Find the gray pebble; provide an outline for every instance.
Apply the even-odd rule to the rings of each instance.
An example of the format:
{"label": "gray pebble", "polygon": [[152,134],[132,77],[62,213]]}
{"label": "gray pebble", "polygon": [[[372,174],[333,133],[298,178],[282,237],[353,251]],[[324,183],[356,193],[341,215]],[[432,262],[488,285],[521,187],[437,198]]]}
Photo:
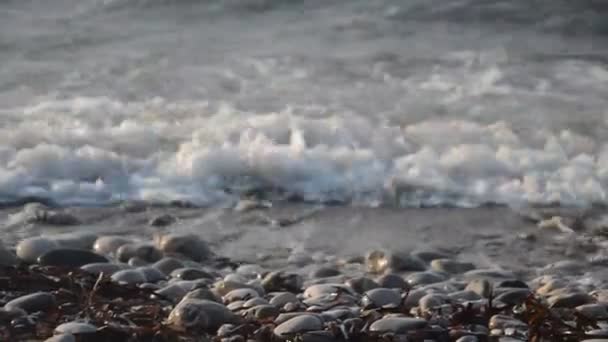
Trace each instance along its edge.
{"label": "gray pebble", "polygon": [[118,283],[127,284],[137,284],[146,282],[147,280],[145,276],[141,271],[137,270],[128,269],[126,270],[122,270],[115,273],[111,276],[112,280]]}
{"label": "gray pebble", "polygon": [[241,320],[225,306],[217,302],[197,299],[188,298],[182,300],[171,312],[167,320],[169,324],[178,330],[184,330],[194,328],[206,330],[217,330],[221,325],[229,323],[237,323]]}
{"label": "gray pebble", "polygon": [[429,250],[421,250],[419,251],[415,251],[411,253],[414,256],[426,262],[431,262],[432,260],[439,259],[447,259],[451,257],[447,254],[439,251]]}
{"label": "gray pebble", "polygon": [[603,304],[586,304],[575,307],[577,311],[587,317],[597,320],[604,320],[608,318],[608,306]]}
{"label": "gray pebble", "polygon": [[185,295],[184,299],[199,299],[208,300],[216,302],[221,303],[221,299],[211,291],[208,289],[202,288],[198,288],[189,292]]}
{"label": "gray pebble", "polygon": [[135,256],[136,257],[132,257],[128,260],[127,264],[133,267],[140,267],[150,265],[150,263],[144,260],[139,257]]}
{"label": "gray pebble", "polygon": [[486,279],[474,279],[469,282],[465,288],[465,290],[469,290],[472,291],[485,298],[489,297],[492,291],[492,284]]}
{"label": "gray pebble", "polygon": [[352,288],[356,292],[361,294],[369,290],[380,287],[380,286],[377,282],[370,278],[366,277],[355,277],[357,278],[352,278],[346,281],[346,285]]}
{"label": "gray pebble", "polygon": [[128,266],[121,264],[115,264],[105,262],[107,263],[93,263],[87,264],[82,266],[81,269],[86,271],[97,275],[103,273],[106,275],[111,275],[116,272],[128,268]]}
{"label": "gray pebble", "polygon": [[43,342],[76,342],[76,339],[74,335],[70,334],[59,334],[61,335],[57,335],[50,337]]}
{"label": "gray pebble", "polygon": [[8,310],[12,310],[16,308],[24,310],[28,313],[32,313],[40,311],[44,311],[45,312],[57,306],[56,300],[54,295],[50,293],[46,292],[38,292],[27,295],[22,296],[12,300],[5,304],[4,308]]}
{"label": "gray pebble", "polygon": [[123,245],[131,243],[131,240],[124,237],[118,236],[103,236],[98,238],[95,242],[93,246],[93,250],[97,253],[103,255],[111,255],[115,254],[118,249]]}
{"label": "gray pebble", "polygon": [[167,235],[159,235],[155,236],[155,243],[159,250],[166,254],[177,254],[185,256],[191,259],[191,260],[199,262],[204,261],[210,258],[212,254],[208,246],[207,242],[203,241],[199,236],[192,234],[169,234]]}
{"label": "gray pebble", "polygon": [[152,266],[166,275],[170,275],[172,271],[184,267],[184,264],[179,260],[175,258],[171,257],[165,257],[160,260],[154,263]]}
{"label": "gray pebble", "polygon": [[422,312],[430,312],[435,310],[440,307],[446,303],[448,298],[446,295],[435,293],[429,293],[424,296],[419,300],[418,305]]}
{"label": "gray pebble", "polygon": [[476,301],[482,299],[482,297],[475,292],[470,290],[460,290],[462,291],[453,292],[449,294],[448,295],[449,298],[453,300],[466,301]]}
{"label": "gray pebble", "polygon": [[294,317],[279,325],[273,331],[276,336],[281,337],[288,337],[292,335],[305,332],[312,331],[322,330],[323,326],[322,320],[316,316],[310,315],[304,315]]}
{"label": "gray pebble", "polygon": [[236,301],[247,300],[251,299],[252,298],[259,297],[259,293],[255,290],[250,288],[240,288],[242,289],[237,289],[233,290],[226,294],[223,298],[224,302],[229,303]]}
{"label": "gray pebble", "polygon": [[405,334],[409,332],[426,328],[428,324],[426,320],[417,318],[401,317],[391,317],[387,318],[383,318],[374,322],[370,327],[370,331],[375,332],[384,333]]}
{"label": "gray pebble", "polygon": [[456,342],[478,342],[479,340],[476,336],[470,335],[466,335],[468,336],[463,336],[456,340]]}
{"label": "gray pebble", "polygon": [[37,258],[38,264],[45,266],[52,266],[72,268],[76,268],[93,263],[107,263],[109,260],[100,255],[90,251],[77,249],[59,248],[48,251]]}
{"label": "gray pebble", "polygon": [[28,263],[36,263],[39,257],[44,254],[52,250],[60,247],[58,243],[53,240],[47,238],[41,237],[34,237],[23,240],[17,245],[16,252],[17,256],[22,260]]}
{"label": "gray pebble", "polygon": [[148,262],[155,262],[161,259],[162,255],[160,251],[153,245],[149,243],[138,243],[136,244],[127,244],[123,245],[117,249],[116,254],[117,259],[122,262],[128,262],[132,257],[137,257]]}
{"label": "gray pebble", "polygon": [[442,273],[430,271],[426,271],[424,272],[418,272],[410,274],[406,278],[407,283],[411,286],[424,285],[441,282],[448,278]]}
{"label": "gray pebble", "polygon": [[97,332],[97,328],[95,326],[88,323],[80,322],[68,322],[60,325],[55,328],[55,334],[70,334],[74,335],[83,334],[88,334]]}
{"label": "gray pebble", "polygon": [[380,286],[380,287],[398,289],[404,289],[409,288],[409,287],[406,281],[400,275],[392,273],[388,273],[378,278],[377,281]]}
{"label": "gray pebble", "polygon": [[377,288],[368,291],[364,294],[362,300],[362,304],[365,309],[378,308],[397,308],[401,303],[401,298],[400,293],[395,290],[386,288]]}
{"label": "gray pebble", "polygon": [[97,235],[89,232],[75,232],[71,233],[63,234],[53,236],[53,240],[58,243],[61,247],[66,248],[78,249],[91,250],[98,237]]}
{"label": "gray pebble", "polygon": [[518,305],[525,301],[532,293],[529,289],[517,288],[512,289],[506,289],[503,291],[497,293],[495,300],[503,303],[509,305]]}
{"label": "gray pebble", "polygon": [[136,270],[140,272],[145,276],[146,282],[155,283],[162,280],[165,280],[166,278],[165,274],[160,271],[154,267],[150,266],[144,266],[142,267],[138,267]]}
{"label": "gray pebble", "polygon": [[327,266],[323,266],[311,272],[310,277],[313,278],[320,278],[331,277],[335,276],[340,275],[340,271],[334,267]]}
{"label": "gray pebble", "polygon": [[270,304],[274,305],[278,307],[283,307],[285,304],[290,303],[299,303],[299,300],[296,295],[290,292],[281,292],[273,295],[273,296],[270,300]]}
{"label": "gray pebble", "polygon": [[390,270],[394,272],[405,271],[422,271],[426,270],[426,266],[423,261],[407,253],[394,253],[383,251],[375,250],[367,253],[365,260],[369,272],[374,273],[383,273],[386,271]]}
{"label": "gray pebble", "polygon": [[172,271],[170,275],[172,278],[184,280],[210,279],[213,279],[213,275],[203,270],[189,267],[179,268]]}
{"label": "gray pebble", "polygon": [[438,272],[444,272],[454,274],[460,274],[475,269],[475,265],[469,262],[465,262],[449,259],[436,259],[431,262],[431,268]]}
{"label": "gray pebble", "polygon": [[595,298],[585,293],[579,293],[576,292],[572,293],[568,293],[555,295],[548,298],[547,301],[550,306],[556,308],[572,308],[586,304],[593,303],[597,300]]}
{"label": "gray pebble", "polygon": [[150,220],[149,225],[155,227],[163,227],[168,226],[176,222],[177,220],[178,219],[173,216],[168,214],[165,214],[158,216]]}
{"label": "gray pebble", "polygon": [[527,324],[517,319],[506,315],[498,314],[494,315],[490,318],[489,325],[489,329],[503,329],[507,328],[524,329],[528,328]]}

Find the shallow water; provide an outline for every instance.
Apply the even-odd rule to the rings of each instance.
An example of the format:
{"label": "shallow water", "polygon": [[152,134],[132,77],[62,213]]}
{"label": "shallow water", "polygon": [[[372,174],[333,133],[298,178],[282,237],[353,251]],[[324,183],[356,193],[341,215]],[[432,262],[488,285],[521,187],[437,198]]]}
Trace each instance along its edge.
{"label": "shallow water", "polygon": [[99,205],[125,199],[139,199],[165,202],[178,199],[206,206],[229,202],[244,192],[258,191],[266,196],[317,203],[351,203],[367,206],[448,206],[475,207],[485,203],[520,205],[535,203],[573,205],[605,204],[608,199],[608,104],[606,88],[608,84],[606,6],[597,1],[373,1],[285,1],[263,0],[196,1],[174,0],[65,0],[49,2],[35,0],[0,2],[0,160],[0,195],[6,202],[25,196],[47,197],[62,204]]}

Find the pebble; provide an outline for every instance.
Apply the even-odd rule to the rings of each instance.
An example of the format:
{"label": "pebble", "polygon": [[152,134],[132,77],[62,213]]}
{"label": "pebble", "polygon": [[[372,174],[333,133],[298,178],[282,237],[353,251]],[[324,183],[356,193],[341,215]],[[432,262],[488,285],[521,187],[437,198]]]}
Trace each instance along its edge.
{"label": "pebble", "polygon": [[39,257],[44,254],[52,250],[60,247],[58,243],[53,240],[43,237],[31,237],[33,238],[28,238],[22,241],[17,245],[16,252],[17,256],[22,260],[28,263],[36,263]]}
{"label": "pebble", "polygon": [[445,295],[437,293],[429,293],[420,298],[418,305],[422,312],[431,312],[445,304],[448,297]]}
{"label": "pebble", "polygon": [[503,270],[495,269],[476,269],[464,273],[464,278],[469,281],[475,279],[485,279],[495,281],[511,279],[515,278],[515,276],[512,272]]}
{"label": "pebble", "polygon": [[369,272],[374,273],[383,273],[388,270],[396,272],[403,271],[422,271],[426,270],[426,266],[423,261],[407,253],[391,253],[384,251],[375,250],[367,253],[365,260]]}
{"label": "pebble", "polygon": [[166,235],[156,235],[154,239],[158,249],[167,255],[175,254],[182,255],[194,261],[199,262],[204,261],[210,258],[212,254],[207,243],[198,236],[193,234],[168,234]]}
{"label": "pebble", "polygon": [[98,237],[97,235],[92,233],[86,232],[76,232],[74,233],[70,233],[59,235],[54,235],[53,240],[58,243],[61,247],[75,249],[91,250]]}
{"label": "pebble", "polygon": [[350,294],[355,295],[352,290],[348,287],[344,285],[340,284],[318,284],[307,287],[303,294],[304,298],[312,298],[319,297],[323,295],[335,294],[339,291],[344,291]]}
{"label": "pebble", "polygon": [[275,336],[282,337],[288,337],[295,334],[311,331],[321,330],[323,328],[323,324],[322,320],[318,317],[313,315],[303,314],[292,318],[280,324],[274,328],[273,332]]}
{"label": "pebble", "polygon": [[532,293],[529,289],[517,288],[512,289],[507,289],[501,293],[496,295],[495,300],[503,303],[509,305],[518,305],[525,301]]}
{"label": "pebble", "polygon": [[[247,310],[246,316],[255,319],[264,321],[273,320],[280,314],[280,310],[276,307],[272,305],[266,304],[261,304],[252,307]],[[247,302],[244,306],[247,307]]]}
{"label": "pebble", "polygon": [[18,262],[16,255],[14,254],[10,251],[5,248],[5,247],[0,240],[0,266],[13,266],[17,264]]}
{"label": "pebble", "polygon": [[95,326],[88,323],[80,322],[68,322],[60,325],[55,328],[55,334],[70,334],[74,335],[83,334],[88,334],[97,332],[97,328]]}
{"label": "pebble", "polygon": [[152,266],[166,275],[170,275],[172,271],[184,267],[184,264],[179,260],[175,258],[171,257],[165,257],[160,260],[154,263]]}
{"label": "pebble", "polygon": [[358,293],[361,294],[369,290],[380,287],[378,283],[372,279],[367,277],[357,277],[349,279],[344,283]]}
{"label": "pebble", "polygon": [[529,289],[529,286],[524,282],[520,280],[514,279],[510,280],[504,280],[499,282],[495,284],[495,288],[520,288]]}
{"label": "pebble", "polygon": [[72,268],[76,268],[93,263],[107,263],[109,260],[100,255],[90,251],[77,249],[60,248],[49,251],[41,255],[37,260],[38,264],[45,266],[52,266]]}
{"label": "pebble", "polygon": [[205,288],[199,288],[192,290],[185,295],[183,299],[201,299],[208,300],[216,302],[221,303],[221,299],[215,294],[210,290]]}
{"label": "pebble", "polygon": [[339,270],[334,267],[327,266],[323,266],[311,272],[310,277],[313,278],[321,278],[337,276],[341,274]]}
{"label": "pebble", "polygon": [[585,304],[576,307],[576,310],[580,313],[590,318],[597,320],[604,320],[608,318],[608,306],[603,304]]}
{"label": "pebble", "polygon": [[177,279],[186,280],[209,279],[213,279],[213,275],[203,270],[189,267],[180,268],[173,270],[170,274],[171,277]]}
{"label": "pebble", "polygon": [[5,304],[4,308],[8,310],[18,309],[22,309],[28,313],[32,313],[40,311],[44,311],[45,312],[57,306],[56,300],[54,295],[50,293],[46,292],[38,292],[22,296],[14,299]]}
{"label": "pebble", "polygon": [[121,270],[128,268],[128,266],[123,264],[117,264],[111,263],[104,262],[100,263],[93,263],[87,264],[82,266],[81,269],[86,271],[97,275],[103,273],[106,275],[110,275]]}
{"label": "pebble", "polygon": [[280,293],[275,293],[270,300],[270,304],[271,304],[278,307],[283,307],[285,304],[290,303],[299,303],[299,300],[296,295],[290,292],[278,292]]}
{"label": "pebble", "polygon": [[185,298],[171,311],[167,320],[170,325],[179,330],[184,330],[194,328],[206,330],[217,330],[222,324],[232,323],[236,324],[240,321],[239,317],[234,314],[225,306],[219,303],[212,301],[199,299]]}
{"label": "pebble", "polygon": [[261,283],[266,292],[281,291],[299,292],[303,285],[303,281],[302,277],[296,274],[292,273],[287,273],[280,271],[269,272],[263,279]]}
{"label": "pebble", "polygon": [[239,288],[241,289],[236,289],[229,292],[223,297],[224,302],[229,303],[236,301],[247,300],[251,299],[252,298],[259,297],[259,293],[253,289],[249,288]]}
{"label": "pebble", "polygon": [[146,282],[155,283],[159,281],[164,280],[166,279],[166,275],[154,267],[148,266],[143,266],[135,269],[137,271],[141,272],[144,276],[146,280]]}
{"label": "pebble", "polygon": [[150,263],[136,256],[129,259],[127,263],[129,266],[136,267],[140,267],[149,265]]}
{"label": "pebble", "polygon": [[488,298],[492,292],[492,284],[486,279],[474,279],[469,282],[465,288],[465,290],[469,290],[474,292],[484,298]]}
{"label": "pebble", "polygon": [[138,243],[134,244],[132,243],[130,244],[125,244],[119,247],[116,252],[116,256],[119,261],[124,262],[128,262],[132,257],[137,257],[148,262],[155,262],[161,259],[162,255],[160,251],[153,245],[149,243]]}
{"label": "pebble", "polygon": [[574,308],[586,304],[593,303],[597,300],[588,294],[584,293],[568,293],[555,295],[548,298],[547,301],[550,307],[559,308]]}
{"label": "pebble", "polygon": [[43,342],[76,342],[76,338],[74,335],[70,334],[59,334],[61,335],[57,335],[50,337]]}
{"label": "pebble", "polygon": [[369,330],[373,332],[385,333],[404,334],[409,332],[426,328],[428,324],[426,320],[417,318],[399,317],[389,317],[380,319],[371,324]]}
{"label": "pebble", "polygon": [[163,298],[168,298],[174,302],[179,302],[188,294],[188,290],[178,284],[170,284],[154,292],[159,295]]}
{"label": "pebble", "polygon": [[451,256],[446,253],[440,252],[441,251],[427,250],[418,250],[420,251],[415,251],[411,253],[413,256],[418,258],[426,262],[431,262],[432,260],[439,259],[447,259]]}
{"label": "pebble", "polygon": [[165,227],[170,225],[176,222],[177,218],[169,214],[165,214],[155,217],[149,221],[149,225],[153,227]]}
{"label": "pebble", "polygon": [[469,262],[465,262],[449,259],[436,259],[431,262],[431,268],[438,272],[442,272],[454,274],[460,274],[475,269],[475,265]]}
{"label": "pebble", "polygon": [[367,291],[363,296],[362,301],[361,301],[364,309],[381,308],[398,308],[402,301],[400,293],[395,290],[386,288],[377,288]]}
{"label": "pebble", "polygon": [[410,286],[424,285],[436,283],[444,281],[447,277],[443,274],[438,272],[428,271],[423,272],[419,272],[413,273],[409,275],[405,279]]}
{"label": "pebble", "polygon": [[470,335],[466,335],[468,336],[463,336],[456,340],[456,342],[478,342],[479,340],[476,336]]}
{"label": "pebble", "polygon": [[388,288],[401,289],[405,289],[409,287],[408,284],[404,278],[397,274],[392,273],[388,273],[378,278],[377,281],[380,287]]}
{"label": "pebble", "polygon": [[473,291],[469,290],[463,290],[454,292],[448,294],[448,297],[453,300],[466,301],[476,301],[482,299],[480,295]]}
{"label": "pebble", "polygon": [[141,271],[132,269],[128,269],[126,270],[122,270],[115,273],[111,276],[112,280],[118,283],[127,284],[138,284],[143,283],[147,281],[146,277]]}
{"label": "pebble", "polygon": [[97,253],[103,255],[112,255],[116,253],[116,252],[121,246],[132,243],[132,241],[124,237],[118,236],[103,236],[98,238],[95,242],[93,246],[93,250]]}
{"label": "pebble", "polygon": [[563,260],[548,265],[542,268],[540,271],[542,274],[569,275],[577,275],[581,274],[588,268],[586,264],[577,261],[571,260]]}
{"label": "pebble", "polygon": [[496,314],[491,317],[488,325],[490,329],[503,329],[507,328],[524,329],[528,329],[527,324],[515,318],[506,315]]}

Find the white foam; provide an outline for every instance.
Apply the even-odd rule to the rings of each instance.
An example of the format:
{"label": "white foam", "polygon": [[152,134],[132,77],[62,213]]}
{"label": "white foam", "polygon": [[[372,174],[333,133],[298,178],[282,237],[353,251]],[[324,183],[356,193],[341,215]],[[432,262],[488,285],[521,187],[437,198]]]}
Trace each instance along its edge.
{"label": "white foam", "polygon": [[425,121],[401,126],[381,124],[363,117],[338,113],[321,119],[297,114],[290,111],[263,114],[239,111],[226,105],[214,110],[205,103],[170,103],[157,99],[142,103],[122,103],[106,98],[79,98],[74,100],[50,101],[17,112],[0,129],[0,192],[5,199],[32,195],[52,198],[61,203],[101,204],[121,199],[138,199],[167,201],[179,199],[208,205],[232,197],[225,189],[236,191],[257,188],[275,188],[309,201],[346,201],[372,205],[397,201],[404,205],[448,205],[473,206],[491,202],[509,204],[559,202],[566,205],[581,205],[608,201],[608,144],[600,144],[591,138],[565,130],[555,132],[539,131],[534,138],[522,136],[505,122],[485,124],[462,120]]}

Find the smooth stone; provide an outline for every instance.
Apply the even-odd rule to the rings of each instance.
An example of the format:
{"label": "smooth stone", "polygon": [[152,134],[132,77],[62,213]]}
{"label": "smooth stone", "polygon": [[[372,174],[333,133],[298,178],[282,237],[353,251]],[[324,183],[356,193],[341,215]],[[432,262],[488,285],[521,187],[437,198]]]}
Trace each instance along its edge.
{"label": "smooth stone", "polygon": [[541,274],[569,275],[578,275],[583,273],[588,267],[585,263],[580,262],[572,260],[563,260],[550,264],[544,267],[540,270]]}
{"label": "smooth stone", "polygon": [[245,265],[240,265],[235,271],[235,273],[247,279],[257,279],[261,278],[263,273],[265,272],[263,268],[260,266],[256,264],[243,264]]}
{"label": "smooth stone", "polygon": [[62,248],[77,249],[90,250],[93,248],[94,244],[98,238],[96,234],[85,232],[73,232],[75,233],[70,233],[58,235],[53,235],[53,240],[59,244]]}
{"label": "smooth stone", "polygon": [[150,265],[150,263],[136,256],[129,259],[127,263],[129,266],[136,267],[141,267]]}
{"label": "smooth stone", "polygon": [[446,303],[448,298],[446,295],[437,293],[429,293],[419,299],[418,304],[419,307],[422,312],[430,312],[440,307]]}
{"label": "smooth stone", "polygon": [[337,276],[341,274],[341,272],[337,269],[333,267],[325,266],[317,269],[312,272],[311,271],[310,277],[313,278],[321,278]]}
{"label": "smooth stone", "polygon": [[343,291],[351,295],[355,295],[354,291],[350,289],[351,288],[342,284],[315,284],[307,287],[303,294],[304,298],[313,298],[337,293],[339,291]]}
{"label": "smooth stone", "polygon": [[172,271],[170,275],[172,278],[184,280],[210,279],[213,279],[213,275],[203,270],[195,268],[187,267],[179,268]]}
{"label": "smooth stone", "polygon": [[388,318],[383,318],[372,323],[369,330],[373,332],[384,333],[405,334],[411,331],[420,330],[425,328],[429,325],[426,320],[417,318],[399,317],[392,317]]}
{"label": "smooth stone", "polygon": [[22,296],[14,299],[5,304],[4,308],[7,310],[22,309],[28,313],[32,313],[40,311],[44,311],[45,312],[56,307],[57,303],[54,295],[50,293],[46,292],[37,292],[31,294]]}
{"label": "smooth stone", "polygon": [[127,270],[122,270],[115,273],[111,276],[112,280],[118,283],[127,284],[138,284],[147,282],[146,276],[139,270],[129,269],[125,269]]}
{"label": "smooth stone", "polygon": [[517,319],[510,316],[500,314],[496,314],[491,317],[488,325],[490,329],[503,329],[507,328],[524,329],[528,328],[527,324]]}
{"label": "smooth stone", "polygon": [[400,293],[392,289],[384,288],[377,288],[368,291],[364,294],[361,303],[365,309],[378,308],[394,308],[398,307],[401,303],[402,299]]}
{"label": "smooth stone", "polygon": [[73,334],[73,335],[94,333],[97,332],[97,327],[88,323],[80,322],[68,322],[62,324],[58,326],[54,329],[55,334]]}
{"label": "smooth stone", "polygon": [[372,273],[383,273],[388,270],[396,272],[403,271],[422,271],[426,270],[426,266],[423,261],[406,253],[392,253],[378,250],[374,250],[367,253],[365,260],[368,271]]}
{"label": "smooth stone", "polygon": [[436,283],[441,282],[446,280],[448,278],[444,274],[436,272],[430,271],[423,272],[419,272],[413,273],[409,275],[405,279],[410,286],[424,285]]}
{"label": "smooth stone", "polygon": [[[265,321],[274,320],[280,313],[280,309],[272,305],[266,304],[261,304],[249,308],[246,313],[246,316],[254,319],[260,321]],[[245,303],[245,307],[247,307],[247,303]]]}
{"label": "smooth stone", "polygon": [[222,297],[234,290],[239,289],[247,288],[248,289],[253,289],[259,292],[257,293],[261,295],[264,293],[260,293],[256,287],[248,284],[235,281],[226,280],[222,280],[215,283],[213,289],[218,295]]}
{"label": "smooth stone", "polygon": [[340,340],[335,337],[333,333],[329,331],[322,330],[320,331],[312,331],[306,332],[301,334],[301,342],[339,342]]}
{"label": "smooth stone", "polygon": [[243,288],[239,289],[236,289],[229,292],[223,297],[224,302],[228,303],[236,301],[247,300],[260,296],[258,292],[256,290],[249,288]]}
{"label": "smooth stone", "polygon": [[114,273],[124,269],[129,268],[123,264],[115,264],[106,262],[104,263],[93,263],[87,264],[82,266],[81,269],[90,273],[98,275],[102,273],[106,275],[111,275]]}
{"label": "smooth stone", "polygon": [[155,227],[165,227],[170,225],[176,222],[177,218],[171,215],[167,214],[163,214],[154,218],[149,221],[149,225]]}
{"label": "smooth stone", "polygon": [[460,274],[465,272],[470,271],[475,269],[475,265],[469,262],[465,262],[449,259],[436,259],[431,261],[431,268],[438,272],[442,272],[454,274]]}
{"label": "smooth stone", "polygon": [[155,283],[159,281],[164,280],[166,279],[166,275],[159,270],[154,267],[150,266],[142,266],[135,269],[139,271],[145,276],[146,282]]}
{"label": "smooth stone", "polygon": [[319,317],[311,315],[301,315],[292,318],[281,324],[275,327],[273,331],[274,335],[280,337],[293,335],[310,331],[323,330],[323,321]]}
{"label": "smooth stone", "polygon": [[399,275],[391,273],[388,273],[378,278],[377,281],[380,286],[381,287],[386,288],[401,289],[405,289],[409,287],[406,281]]}
{"label": "smooth stone", "polygon": [[185,256],[194,261],[200,262],[209,259],[212,255],[211,251],[207,243],[198,236],[193,234],[169,234],[165,235],[156,235],[154,238],[156,245],[160,251],[166,254],[180,254]]}
{"label": "smooth stone", "polygon": [[348,280],[347,280],[345,284],[350,287],[356,292],[361,294],[369,290],[380,287],[380,286],[377,282],[370,278],[366,277],[355,277],[357,278],[352,278]]}
{"label": "smooth stone", "polygon": [[568,293],[548,297],[547,301],[550,307],[557,308],[574,308],[586,304],[593,303],[597,300],[595,298],[585,293]]}
{"label": "smooth stone", "polygon": [[265,299],[261,297],[256,297],[248,300],[244,303],[244,307],[247,308],[251,308],[260,305],[269,305],[269,302]]}
{"label": "smooth stone", "polygon": [[182,286],[175,284],[170,284],[154,292],[159,295],[163,298],[167,298],[175,302],[179,302],[188,294],[188,290]]}
{"label": "smooth stone", "polygon": [[580,313],[585,316],[597,320],[604,320],[608,318],[608,305],[602,304],[585,304],[576,307],[575,309]]}
{"label": "smooth stone", "polygon": [[439,259],[449,259],[450,257],[451,256],[446,253],[440,252],[439,251],[427,250],[423,250],[419,251],[415,251],[411,253],[413,256],[418,258],[426,262],[431,262],[432,260]]}
{"label": "smooth stone", "polygon": [[270,304],[274,305],[278,307],[283,307],[285,304],[290,303],[299,303],[299,300],[296,295],[290,292],[281,292],[279,293],[275,293],[270,300]]}
{"label": "smooth stone", "polygon": [[0,322],[8,322],[16,318],[19,318],[27,316],[29,314],[24,310],[23,309],[16,307],[10,308],[6,308],[2,307],[4,308],[0,308]]}
{"label": "smooth stone", "polygon": [[403,300],[403,305],[407,308],[412,308],[416,306],[418,306],[420,299],[427,295],[427,291],[423,289],[415,289],[410,291],[404,301]]}
{"label": "smooth stone", "polygon": [[151,266],[157,269],[166,275],[170,275],[172,271],[184,267],[184,264],[179,260],[175,258],[171,257],[165,257],[155,263]]}
{"label": "smooth stone", "polygon": [[213,301],[199,299],[185,298],[171,311],[167,320],[170,325],[179,330],[185,330],[195,328],[206,330],[217,330],[221,325],[230,323],[235,324],[239,323],[240,318],[233,313],[224,305]]}
{"label": "smooth stone", "polygon": [[110,261],[102,256],[93,252],[85,250],[75,249],[60,248],[51,250],[41,255],[37,260],[38,264],[45,266],[52,266],[74,268],[78,268],[90,263],[106,263]]}
{"label": "smooth stone", "polygon": [[238,300],[227,304],[227,308],[231,311],[234,312],[242,310],[244,308],[246,301],[242,300]]}
{"label": "smooth stone", "polygon": [[44,254],[50,251],[55,249],[60,248],[59,244],[53,240],[43,237],[31,237],[33,238],[28,238],[22,241],[17,245],[16,252],[18,258],[28,263],[36,263],[39,257]]}
{"label": "smooth stone", "polygon": [[466,335],[468,336],[463,336],[456,340],[456,342],[479,342],[479,340],[476,336],[472,335]]}
{"label": "smooth stone", "polygon": [[486,279],[474,279],[469,282],[465,288],[465,290],[469,290],[474,292],[484,298],[488,298],[492,292],[492,284]]}
{"label": "smooth stone", "polygon": [[119,247],[116,252],[116,256],[119,261],[124,262],[128,262],[130,258],[136,257],[151,263],[155,262],[161,259],[162,255],[160,251],[153,245],[149,243],[132,243],[130,244],[125,244]]}
{"label": "smooth stone", "polygon": [[262,285],[266,292],[281,291],[299,292],[303,285],[303,281],[302,277],[294,273],[287,273],[279,271],[270,272],[262,279]]}
{"label": "smooth stone", "polygon": [[504,280],[499,282],[495,284],[494,288],[520,288],[529,289],[529,286],[524,282],[520,280],[514,279],[512,280]]}
{"label": "smooth stone", "polygon": [[305,266],[314,262],[314,261],[310,256],[309,254],[305,253],[293,253],[295,254],[291,254],[288,258],[287,261],[289,264],[301,267]]}
{"label": "smooth stone", "polygon": [[518,305],[525,301],[532,293],[531,290],[522,288],[515,288],[513,289],[509,289],[496,296],[494,299],[505,304],[510,305]]}
{"label": "smooth stone", "polygon": [[476,269],[464,273],[464,278],[469,281],[475,279],[484,279],[497,281],[500,280],[512,279],[516,277],[512,272],[503,270],[491,269]]}
{"label": "smooth stone", "polygon": [[321,320],[322,320],[322,316],[316,313],[306,312],[290,312],[286,313],[282,313],[274,320],[275,326],[281,325],[291,319],[304,315],[308,315],[316,317]]}
{"label": "smooth stone", "polygon": [[482,299],[480,295],[473,291],[469,290],[460,290],[462,291],[453,292],[449,294],[448,295],[449,298],[453,300],[466,301],[476,301]]}
{"label": "smooth stone", "polygon": [[0,242],[0,266],[13,266],[17,264],[18,262],[17,256],[10,251],[3,245],[1,241]]}
{"label": "smooth stone", "polygon": [[543,296],[547,296],[548,295],[552,292],[558,289],[565,288],[568,284],[564,280],[558,279],[552,279],[554,280],[549,280],[536,290],[536,293]]}
{"label": "smooth stone", "polygon": [[129,239],[124,237],[118,236],[103,236],[98,238],[95,242],[93,246],[93,250],[97,253],[103,255],[112,255],[116,253],[116,251],[122,246],[133,242]]}
{"label": "smooth stone", "polygon": [[43,342],[76,342],[76,338],[74,335],[70,334],[59,334],[61,335],[57,335],[50,337]]}
{"label": "smooth stone", "polygon": [[210,290],[205,288],[198,288],[192,290],[185,295],[183,299],[199,299],[208,300],[216,302],[221,303],[221,299],[215,294]]}

